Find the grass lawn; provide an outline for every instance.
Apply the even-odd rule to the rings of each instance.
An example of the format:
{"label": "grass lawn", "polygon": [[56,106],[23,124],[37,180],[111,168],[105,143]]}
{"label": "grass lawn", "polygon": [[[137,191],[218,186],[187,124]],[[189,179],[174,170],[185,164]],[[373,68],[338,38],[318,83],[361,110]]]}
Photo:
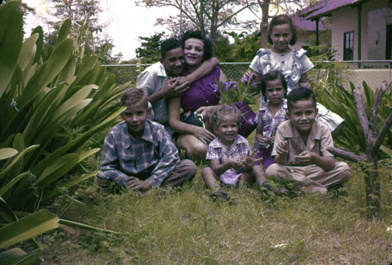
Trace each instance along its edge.
{"label": "grass lawn", "polygon": [[44,253],[45,264],[390,264],[392,260],[392,232],[391,203],[392,195],[391,166],[381,165],[383,217],[378,220],[367,220],[365,212],[365,195],[363,175],[355,163],[352,167],[352,178],[347,185],[348,196],[335,197],[330,194],[325,195],[309,194],[293,198],[270,196],[267,200],[263,200],[259,191],[253,188],[229,189],[229,193],[235,201],[235,206],[219,201],[215,202],[209,197],[210,193],[204,186],[200,175],[201,165],[194,181],[180,190],[169,191],[155,190],[150,196],[140,197],[130,191],[119,195],[104,196],[97,192],[91,181],[77,191],[77,198],[86,204],[83,206],[60,197],[52,210],[63,218],[81,222],[122,233],[122,236],[103,234],[80,229],[77,238],[59,229],[38,238]]}

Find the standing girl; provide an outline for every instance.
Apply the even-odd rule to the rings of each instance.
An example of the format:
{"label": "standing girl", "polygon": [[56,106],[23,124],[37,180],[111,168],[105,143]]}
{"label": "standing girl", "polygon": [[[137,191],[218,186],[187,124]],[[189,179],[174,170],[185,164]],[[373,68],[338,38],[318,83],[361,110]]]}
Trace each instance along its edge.
{"label": "standing girl", "polygon": [[[270,71],[275,70],[281,71],[287,81],[287,93],[296,88],[298,84],[303,87],[311,88],[307,74],[308,71],[313,68],[313,64],[306,55],[306,51],[302,49],[299,50],[291,49],[289,45],[294,45],[296,42],[296,32],[292,20],[286,15],[280,15],[272,18],[268,31],[268,41],[271,45],[271,49],[267,49],[261,48],[257,53],[250,66],[250,67],[256,74],[256,83],[260,83],[262,76]],[[318,112],[318,119],[329,127],[333,136],[336,136],[344,126],[344,120],[336,114],[328,110],[320,104],[317,104]]]}
{"label": "standing girl", "polygon": [[223,185],[224,184],[234,186],[238,184],[242,185],[246,183],[252,183],[254,180],[254,176],[252,170],[254,162],[259,160],[255,160],[256,152],[254,152],[250,156],[250,148],[246,139],[238,134],[238,130],[240,122],[240,114],[237,109],[231,107],[226,105],[224,105],[214,112],[212,116],[212,124],[217,137],[210,143],[208,147],[206,159],[210,161],[210,166],[203,169],[201,173],[206,186],[214,191],[211,195],[228,200],[229,198],[227,194],[220,190],[219,185],[219,179]]}

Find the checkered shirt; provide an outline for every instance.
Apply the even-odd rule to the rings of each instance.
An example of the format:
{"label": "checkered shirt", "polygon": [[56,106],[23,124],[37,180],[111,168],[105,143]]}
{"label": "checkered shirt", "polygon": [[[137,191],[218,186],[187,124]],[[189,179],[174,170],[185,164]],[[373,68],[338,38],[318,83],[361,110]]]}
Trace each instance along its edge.
{"label": "checkered shirt", "polygon": [[134,138],[128,133],[128,128],[124,121],[120,123],[110,130],[105,139],[101,156],[102,158],[99,168],[98,177],[114,180],[118,185],[125,185],[127,179],[131,176],[137,177],[138,174],[149,174],[149,177],[145,181],[149,183],[154,187],[159,187],[164,179],[170,176],[180,161],[176,147],[171,141],[163,126],[157,123],[147,120],[145,124],[145,128],[142,136],[139,140]]}
{"label": "checkered shirt", "polygon": [[[284,102],[280,109],[277,111],[274,117],[272,115],[269,108],[268,103],[262,102],[260,104],[259,110],[255,118],[255,122],[256,124],[261,126],[262,128],[263,136],[266,137],[271,137],[276,135],[276,133],[278,126],[282,123],[287,120],[287,102],[285,99]],[[263,146],[264,148],[268,148],[267,146]]]}
{"label": "checkered shirt", "polygon": [[250,150],[249,144],[247,140],[242,136],[237,134],[237,135],[229,151],[219,138],[216,138],[209,144],[206,157],[206,160],[218,160],[222,164],[233,158],[239,158],[245,156]]}

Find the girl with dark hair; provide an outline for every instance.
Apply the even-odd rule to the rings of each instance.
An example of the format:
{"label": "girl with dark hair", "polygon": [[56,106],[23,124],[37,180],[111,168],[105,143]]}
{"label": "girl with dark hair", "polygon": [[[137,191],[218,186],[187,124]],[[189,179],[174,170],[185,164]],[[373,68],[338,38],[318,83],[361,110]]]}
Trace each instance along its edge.
{"label": "girl with dark hair", "polygon": [[[193,159],[204,159],[206,154],[208,145],[215,137],[212,131],[212,127],[209,121],[210,114],[219,103],[220,98],[214,90],[211,85],[216,83],[217,80],[222,81],[227,81],[219,66],[214,68],[210,73],[191,84],[189,88],[181,97],[171,98],[169,101],[169,124],[174,131],[180,134],[177,141],[178,147],[186,150],[187,156]],[[204,61],[210,59],[213,53],[212,42],[199,31],[190,31],[185,33],[182,40],[182,44],[186,63],[186,67],[185,74],[190,74],[201,66]]]}

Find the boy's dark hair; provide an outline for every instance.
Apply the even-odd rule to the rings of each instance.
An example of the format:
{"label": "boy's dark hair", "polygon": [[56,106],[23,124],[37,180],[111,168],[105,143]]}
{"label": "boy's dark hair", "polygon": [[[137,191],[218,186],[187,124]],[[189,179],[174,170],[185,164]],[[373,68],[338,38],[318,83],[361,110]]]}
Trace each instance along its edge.
{"label": "boy's dark hair", "polygon": [[201,31],[188,31],[184,33],[181,43],[182,44],[182,48],[185,49],[185,41],[192,38],[201,40],[203,42],[204,46],[204,53],[202,62],[203,61],[204,61],[212,58],[214,47],[213,49],[213,45],[209,38],[207,38],[203,33],[202,35]]}
{"label": "boy's dark hair", "polygon": [[215,110],[211,118],[212,119],[211,121],[214,128],[217,129],[221,120],[223,116],[228,115],[232,115],[236,120],[239,127],[240,125],[241,119],[241,115],[239,111],[236,107],[232,107],[227,105],[223,105]]}
{"label": "boy's dark hair", "polygon": [[141,104],[148,109],[148,102],[146,94],[144,90],[143,89],[129,88],[130,89],[126,89],[121,96],[121,106],[128,107],[134,104],[138,104],[139,103]]}
{"label": "boy's dark hair", "polygon": [[270,22],[268,30],[268,37],[267,35],[268,43],[270,43],[272,46],[273,42],[271,36],[273,28],[274,27],[279,25],[288,24],[292,33],[292,37],[289,43],[290,45],[294,45],[296,43],[297,37],[296,30],[294,25],[290,17],[286,15],[277,15],[279,16],[275,16]]}
{"label": "boy's dark hair", "polygon": [[161,53],[161,57],[164,59],[168,52],[174,49],[181,48],[181,43],[178,39],[174,38],[170,38],[165,40],[161,43],[161,47],[160,49]]}
{"label": "boy's dark hair", "polygon": [[303,87],[299,87],[295,89],[294,89],[288,94],[287,99],[287,103],[288,111],[290,111],[292,109],[294,101],[295,102],[306,100],[312,100],[313,102],[314,107],[316,108],[316,97],[313,91],[310,89]]}
{"label": "boy's dark hair", "polygon": [[272,70],[274,71],[271,71],[262,76],[261,83],[261,90],[263,97],[264,101],[267,102],[266,90],[267,84],[268,81],[272,81],[278,79],[280,80],[283,87],[285,91],[284,96],[284,98],[287,98],[287,83],[284,76],[281,72],[277,70]]}

